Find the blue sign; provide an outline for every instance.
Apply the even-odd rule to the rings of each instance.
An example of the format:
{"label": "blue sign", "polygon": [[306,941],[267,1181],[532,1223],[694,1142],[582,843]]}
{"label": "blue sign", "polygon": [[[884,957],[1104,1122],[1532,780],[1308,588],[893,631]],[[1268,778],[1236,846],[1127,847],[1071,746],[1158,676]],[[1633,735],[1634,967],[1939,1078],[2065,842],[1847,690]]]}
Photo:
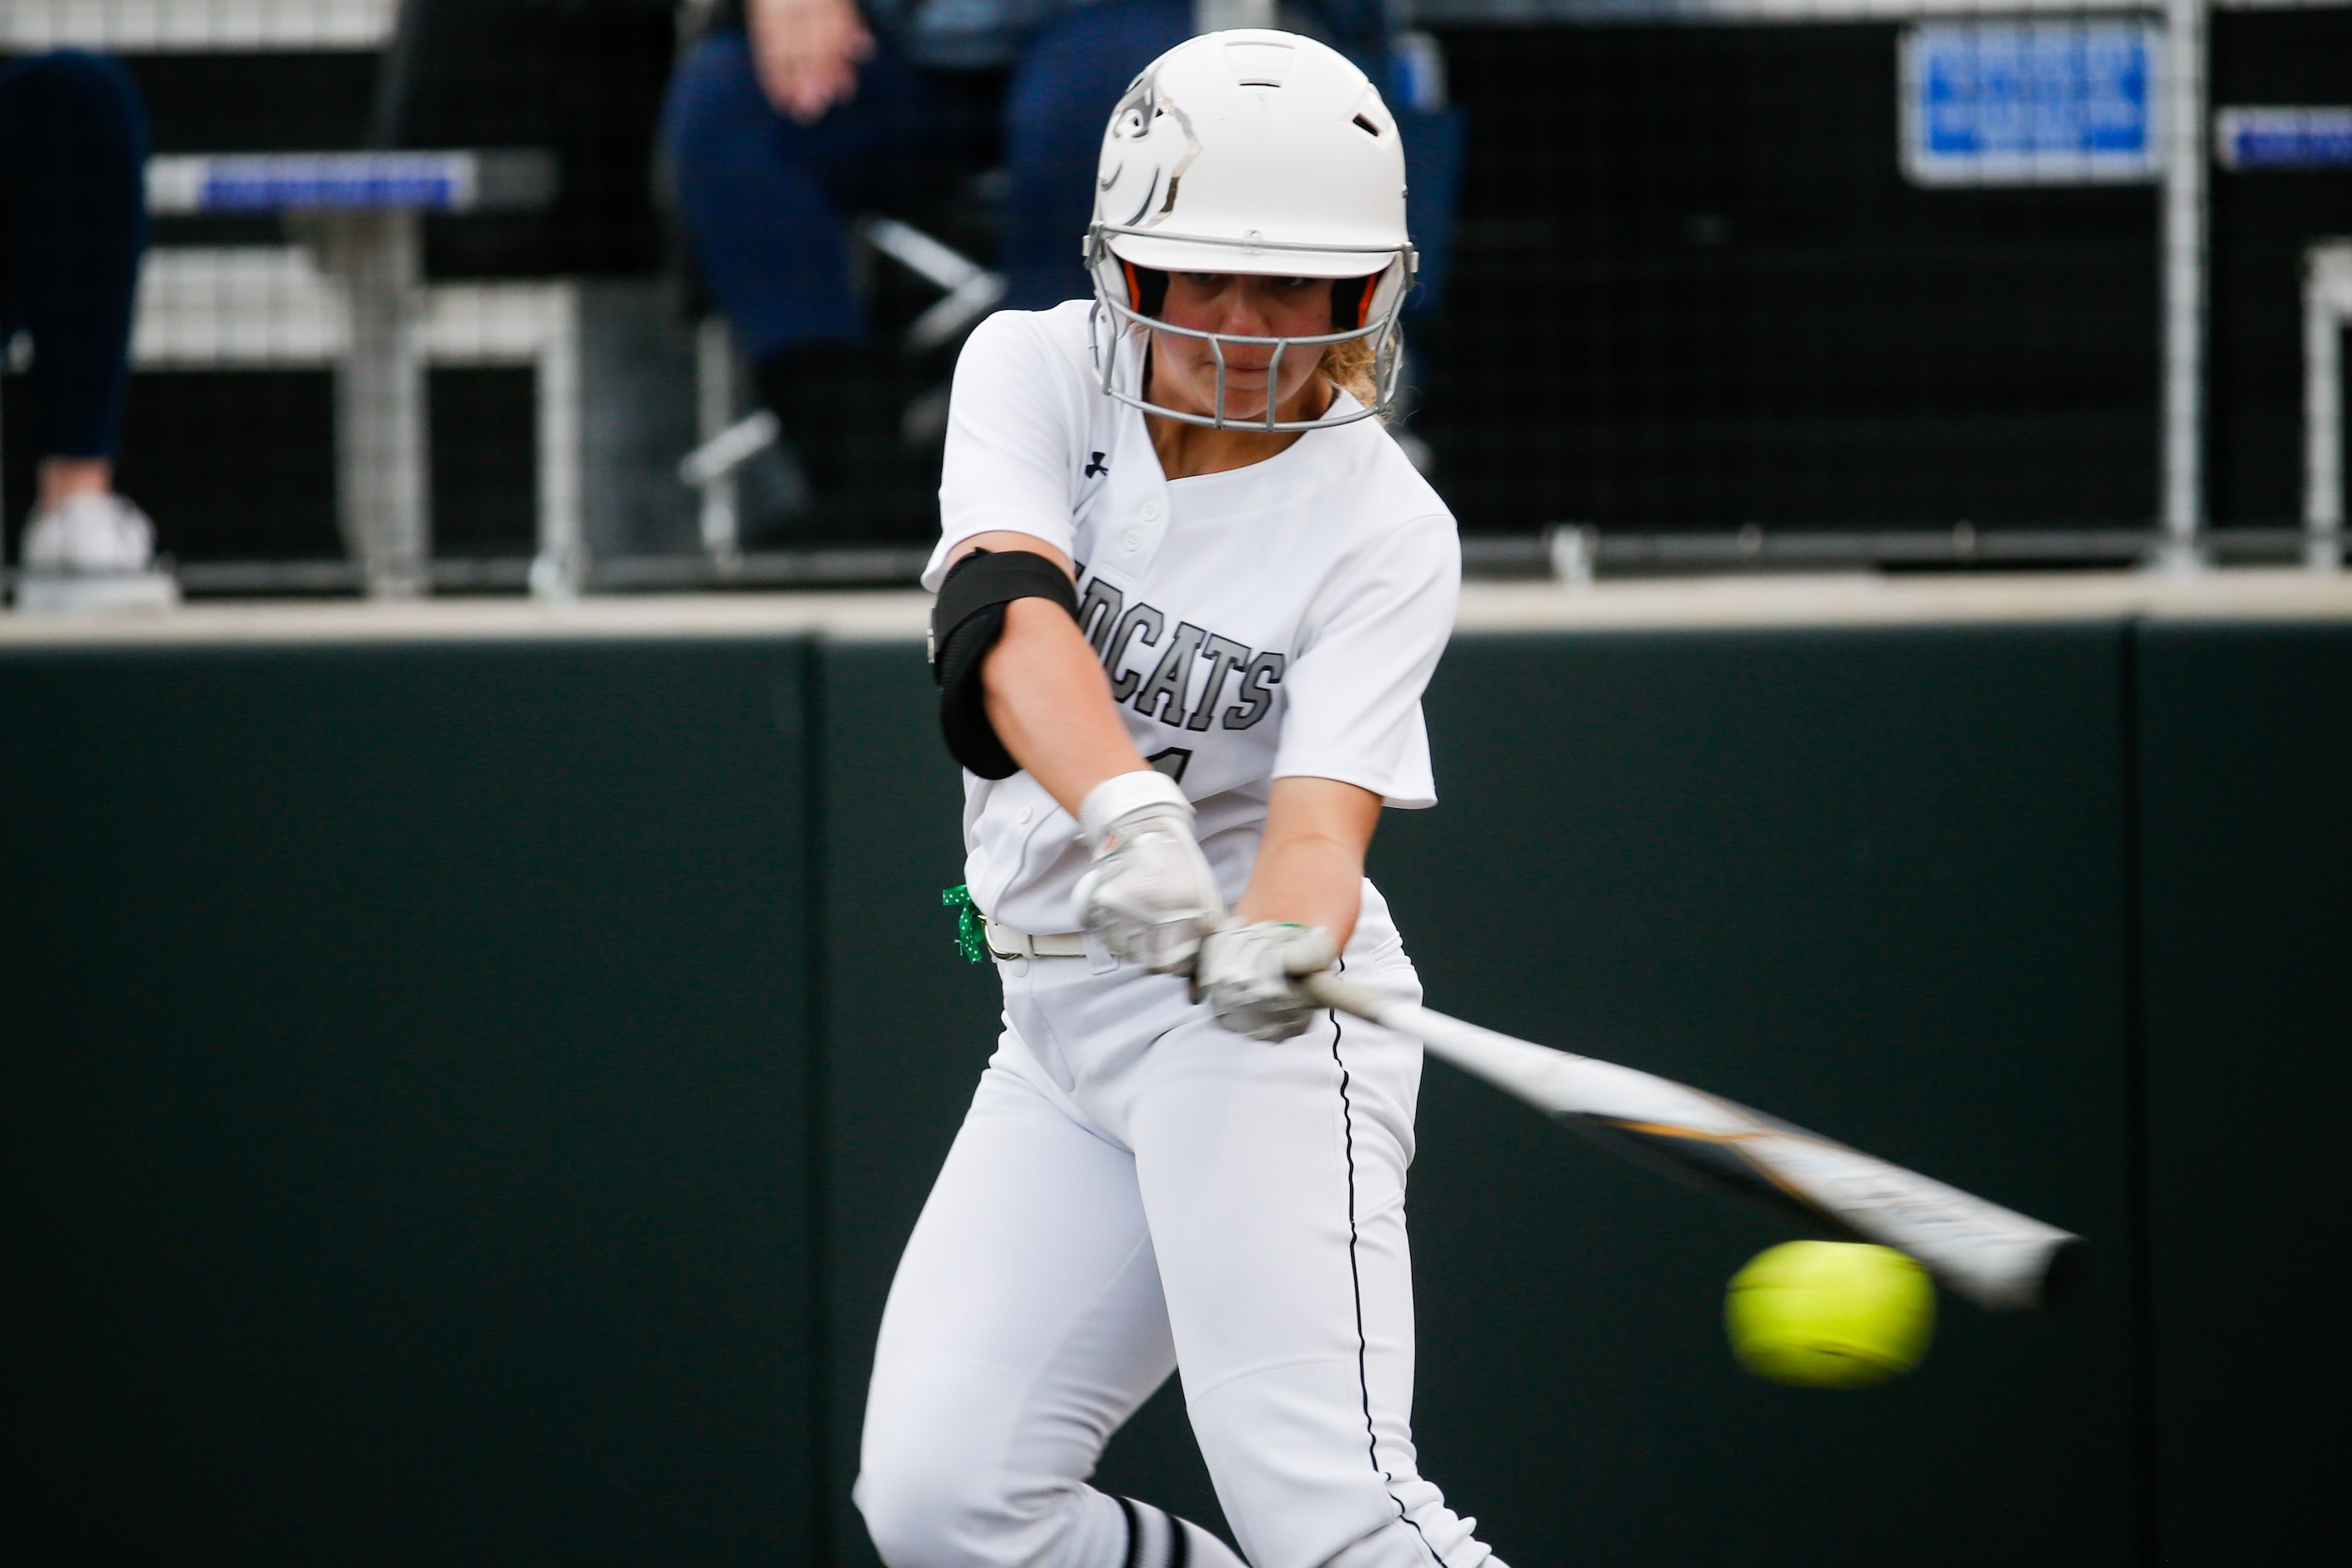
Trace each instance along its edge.
{"label": "blue sign", "polygon": [[1909,179],[1925,185],[2052,184],[2154,180],[2160,174],[2163,153],[2159,109],[2163,29],[2152,20],[2051,20],[1923,24],[1908,28],[1902,40],[1902,165]]}
{"label": "blue sign", "polygon": [[2215,116],[2216,156],[2224,167],[2235,170],[2333,168],[2352,167],[2352,108],[2225,108]]}
{"label": "blue sign", "polygon": [[363,153],[337,154],[224,154],[201,161],[190,210],[205,212],[271,212],[296,209],[368,209],[400,208],[441,211],[462,209],[472,201],[473,161],[467,154],[439,153]]}

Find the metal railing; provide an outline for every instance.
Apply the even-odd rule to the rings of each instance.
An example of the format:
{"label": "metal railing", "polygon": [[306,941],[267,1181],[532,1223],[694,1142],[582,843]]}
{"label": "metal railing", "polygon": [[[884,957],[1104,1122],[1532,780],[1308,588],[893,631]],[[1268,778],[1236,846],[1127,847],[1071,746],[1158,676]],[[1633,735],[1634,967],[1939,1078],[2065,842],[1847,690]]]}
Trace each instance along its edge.
{"label": "metal railing", "polygon": [[[1729,531],[1606,531],[1564,524],[1537,533],[1467,536],[1462,542],[1465,575],[1476,580],[1549,579],[1573,584],[1610,578],[1752,573],[1780,574],[2015,570],[2145,570],[2158,563],[2167,540],[2160,528],[1974,527],[1964,524],[1949,529],[1744,529]],[[579,588],[593,593],[910,586],[929,556],[926,548],[885,546],[746,552],[725,563],[706,552],[596,557],[587,563]],[[192,597],[363,595],[370,586],[364,565],[349,560],[185,562],[175,569],[180,585]],[[2218,564],[2342,567],[2345,540],[2339,529],[2320,541],[2308,527],[2231,527],[2208,532],[2201,548]],[[423,563],[421,585],[436,594],[514,593],[531,588],[535,557],[435,558]],[[2315,552],[2333,548],[2332,561],[2315,560]]]}
{"label": "metal railing", "polygon": [[118,53],[312,52],[362,51],[381,48],[392,34],[399,0],[7,0],[0,5],[0,52],[29,52],[64,47],[100,48]]}
{"label": "metal railing", "polygon": [[2352,321],[2352,240],[2334,240],[2312,247],[2306,253],[2304,301],[2305,385],[2305,560],[2314,570],[2332,572],[2342,569],[2346,502],[2342,446],[2343,384],[2341,348],[2344,330]]}

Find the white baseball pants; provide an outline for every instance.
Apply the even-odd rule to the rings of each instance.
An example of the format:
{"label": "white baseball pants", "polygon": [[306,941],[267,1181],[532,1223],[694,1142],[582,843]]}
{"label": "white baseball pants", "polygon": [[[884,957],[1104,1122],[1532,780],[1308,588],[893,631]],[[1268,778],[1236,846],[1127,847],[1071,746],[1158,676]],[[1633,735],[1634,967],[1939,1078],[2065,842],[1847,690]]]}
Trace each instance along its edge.
{"label": "white baseball pants", "polygon": [[[1422,1057],[1416,1041],[1326,1013],[1304,1037],[1269,1046],[1223,1031],[1176,979],[1060,958],[1003,962],[1007,1027],[903,1257],[884,1315],[865,1426],[856,1500],[888,1568],[1233,1568],[1231,1552],[1207,1534],[1086,1485],[1110,1435],[1180,1366],[1191,1421],[1229,1522],[1254,1568],[1473,1568],[1492,1556],[1418,1472],[1409,1426],[1415,1342],[1403,1197]],[[1386,921],[1367,920],[1344,965],[1350,973],[1417,996],[1419,983]]]}

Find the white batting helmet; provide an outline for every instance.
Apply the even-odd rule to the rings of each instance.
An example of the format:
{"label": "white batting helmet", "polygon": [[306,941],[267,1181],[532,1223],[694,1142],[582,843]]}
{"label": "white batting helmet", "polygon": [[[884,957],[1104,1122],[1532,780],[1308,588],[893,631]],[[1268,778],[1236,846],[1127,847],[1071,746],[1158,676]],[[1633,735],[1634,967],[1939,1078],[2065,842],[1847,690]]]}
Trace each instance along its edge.
{"label": "white batting helmet", "polygon": [[[1104,137],[1086,255],[1097,298],[1095,353],[1106,393],[1126,403],[1192,424],[1285,430],[1314,428],[1377,415],[1392,402],[1401,363],[1397,319],[1416,263],[1406,228],[1404,162],[1397,123],[1366,75],[1335,50],[1305,37],[1272,30],[1235,30],[1197,36],[1159,58],[1135,79],[1114,110]],[[1225,346],[1273,344],[1278,357],[1295,348],[1320,356],[1326,345],[1360,339],[1372,342],[1377,395],[1370,407],[1308,421],[1277,421],[1271,398],[1263,418],[1226,419],[1222,373]],[[1169,326],[1156,320],[1166,272],[1176,270],[1331,279],[1335,281],[1333,331],[1307,338],[1250,338]],[[1120,333],[1133,328],[1175,332],[1210,342],[1222,371],[1214,416],[1165,408],[1115,383],[1112,351]]]}

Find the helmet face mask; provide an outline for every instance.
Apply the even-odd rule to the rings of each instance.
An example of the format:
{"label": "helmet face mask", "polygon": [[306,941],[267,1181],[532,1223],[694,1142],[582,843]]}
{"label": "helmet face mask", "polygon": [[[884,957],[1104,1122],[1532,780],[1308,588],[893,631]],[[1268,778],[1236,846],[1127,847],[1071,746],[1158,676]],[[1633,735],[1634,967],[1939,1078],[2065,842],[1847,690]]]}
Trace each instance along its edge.
{"label": "helmet face mask", "polygon": [[[1244,335],[1175,324],[1144,311],[1129,270],[1112,258],[1107,268],[1097,268],[1096,307],[1090,317],[1094,354],[1105,392],[1113,398],[1160,416],[1214,428],[1244,428],[1270,433],[1303,431],[1346,424],[1379,415],[1393,403],[1402,366],[1396,300],[1376,317],[1370,309],[1386,279],[1367,279],[1361,295],[1365,325],[1322,333],[1282,336]],[[1329,345],[1359,341],[1371,342],[1376,395],[1372,403],[1306,419],[1280,419],[1279,399],[1272,395],[1289,355],[1305,354],[1318,362]],[[1210,414],[1150,401],[1141,365],[1133,389],[1119,384],[1116,352],[1118,339],[1129,332],[1181,337],[1206,343],[1216,372]],[[1230,411],[1226,370],[1229,351],[1271,349],[1267,395],[1264,411],[1243,416]],[[1106,290],[1101,273],[1108,268],[1120,276],[1119,293]],[[1265,276],[1301,276],[1285,269],[1266,269]],[[1395,265],[1409,278],[1410,255]],[[1259,270],[1229,266],[1213,270],[1236,272]],[[1401,300],[1402,289],[1389,289]]]}
{"label": "helmet face mask", "polygon": [[[1362,73],[1328,47],[1292,34],[1239,30],[1197,37],[1160,58],[1130,84],[1107,126],[1085,256],[1097,301],[1090,321],[1094,356],[1106,395],[1154,415],[1211,427],[1282,432],[1314,429],[1377,416],[1392,403],[1402,364],[1397,319],[1416,263],[1404,226],[1403,161],[1394,121]],[[1257,338],[1169,324],[1140,284],[1138,270],[1327,279],[1354,282],[1355,321],[1316,334]],[[1375,396],[1368,406],[1333,407],[1316,419],[1282,420],[1273,389],[1286,358],[1360,340],[1370,343]],[[1206,342],[1216,371],[1215,395],[1207,415],[1150,401],[1146,358],[1137,355],[1132,387],[1121,384],[1118,345],[1131,335],[1167,333]],[[1238,418],[1227,410],[1225,367],[1229,350],[1271,351],[1269,393],[1264,411]]]}

